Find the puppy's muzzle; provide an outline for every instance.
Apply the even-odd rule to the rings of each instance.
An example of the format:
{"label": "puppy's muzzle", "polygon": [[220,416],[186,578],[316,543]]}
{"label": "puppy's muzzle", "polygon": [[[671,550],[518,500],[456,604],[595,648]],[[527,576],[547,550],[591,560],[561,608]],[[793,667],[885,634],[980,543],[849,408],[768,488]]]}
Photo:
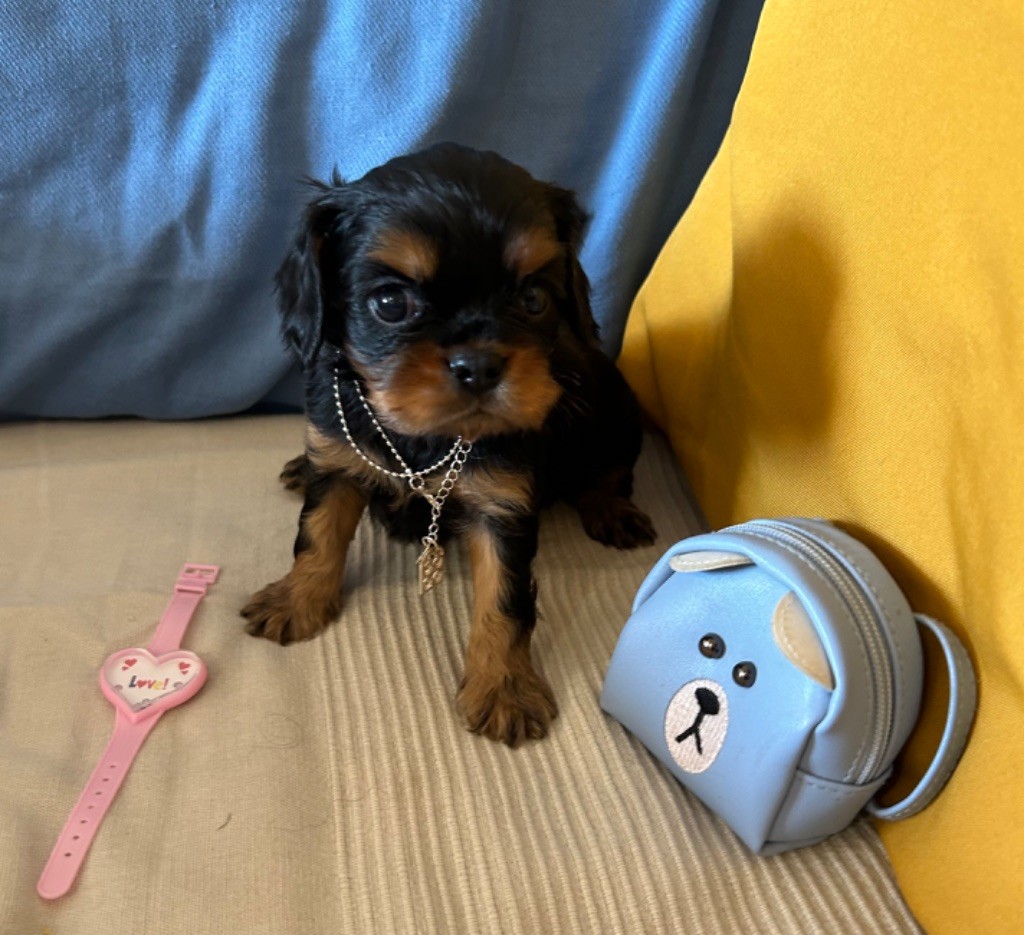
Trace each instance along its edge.
{"label": "puppy's muzzle", "polygon": [[448,366],[453,377],[461,388],[476,395],[482,395],[498,386],[503,378],[508,358],[494,350],[479,348],[465,348],[456,350],[448,356]]}

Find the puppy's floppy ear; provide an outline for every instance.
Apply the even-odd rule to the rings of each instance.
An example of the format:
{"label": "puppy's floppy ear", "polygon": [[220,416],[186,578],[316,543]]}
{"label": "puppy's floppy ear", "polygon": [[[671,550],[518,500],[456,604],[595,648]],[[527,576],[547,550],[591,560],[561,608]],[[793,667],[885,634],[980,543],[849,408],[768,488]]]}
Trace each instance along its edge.
{"label": "puppy's floppy ear", "polygon": [[589,281],[579,261],[578,256],[582,241],[584,229],[589,219],[572,191],[549,184],[547,190],[549,204],[556,223],[556,234],[560,242],[566,246],[567,258],[567,291],[572,309],[570,325],[585,344],[598,346],[599,329],[591,311]]}
{"label": "puppy's floppy ear", "polygon": [[343,208],[344,181],[335,172],[331,186],[314,180],[306,181],[320,193],[306,207],[294,244],[278,270],[275,279],[282,319],[282,333],[288,344],[300,357],[304,369],[308,370],[316,360],[323,338],[324,299],[320,271],[320,252],[324,238],[336,226]]}

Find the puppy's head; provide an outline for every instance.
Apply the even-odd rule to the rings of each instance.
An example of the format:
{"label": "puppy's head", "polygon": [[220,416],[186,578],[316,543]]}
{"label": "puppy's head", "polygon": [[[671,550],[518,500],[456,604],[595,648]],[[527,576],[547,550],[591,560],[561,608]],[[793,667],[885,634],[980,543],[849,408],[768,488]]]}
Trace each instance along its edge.
{"label": "puppy's head", "polygon": [[551,363],[559,353],[596,345],[597,330],[590,310],[587,280],[577,257],[585,216],[571,192],[533,179],[525,170],[495,155],[448,144],[390,161],[353,183],[316,184],[317,194],[307,208],[298,238],[277,276],[285,336],[310,371],[325,343],[338,349],[368,388],[370,400],[383,424],[405,435],[462,435],[470,439],[539,428],[562,393]]}

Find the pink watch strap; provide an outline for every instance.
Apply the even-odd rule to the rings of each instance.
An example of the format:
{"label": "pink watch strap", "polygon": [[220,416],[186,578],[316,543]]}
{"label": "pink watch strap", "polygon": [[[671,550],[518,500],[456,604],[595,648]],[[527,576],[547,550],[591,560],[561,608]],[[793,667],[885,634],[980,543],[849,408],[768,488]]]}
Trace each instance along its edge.
{"label": "pink watch strap", "polygon": [[184,565],[174,586],[174,593],[147,648],[155,657],[179,648],[195,610],[207,592],[208,587],[216,582],[219,572],[219,566],[190,563]]}
{"label": "pink watch strap", "polygon": [[73,884],[95,835],[135,756],[151,730],[159,720],[160,712],[145,721],[133,724],[119,711],[117,715],[114,732],[99,762],[89,779],[60,834],[37,884],[37,891],[44,899],[55,899],[67,893]]}
{"label": "pink watch strap", "polygon": [[[103,819],[145,739],[166,709],[191,697],[205,681],[205,668],[194,654],[176,653],[193,614],[209,586],[215,582],[219,572],[217,566],[190,564],[184,566],[176,584],[174,594],[146,651],[140,650],[121,651],[109,657],[101,674],[101,683],[112,663],[115,668],[127,660],[126,669],[137,662],[136,656],[148,656],[150,660],[163,663],[165,668],[184,656],[182,672],[194,665],[197,671],[177,676],[183,680],[180,699],[174,697],[175,689],[170,689],[154,704],[149,701],[130,710],[127,701],[117,695],[125,689],[119,684],[113,689],[104,684],[104,691],[117,709],[114,732],[98,764],[92,773],[60,834],[37,884],[37,891],[44,899],[56,899],[69,891]],[[170,663],[164,662],[170,652]]]}

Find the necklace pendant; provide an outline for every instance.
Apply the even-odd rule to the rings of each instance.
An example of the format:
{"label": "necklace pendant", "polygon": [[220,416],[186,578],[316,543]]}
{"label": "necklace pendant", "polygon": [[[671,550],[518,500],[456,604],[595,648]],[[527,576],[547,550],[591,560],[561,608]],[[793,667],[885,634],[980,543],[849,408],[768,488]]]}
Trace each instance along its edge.
{"label": "necklace pendant", "polygon": [[435,541],[426,541],[422,552],[417,561],[419,575],[420,593],[425,594],[435,587],[444,577],[444,548]]}

